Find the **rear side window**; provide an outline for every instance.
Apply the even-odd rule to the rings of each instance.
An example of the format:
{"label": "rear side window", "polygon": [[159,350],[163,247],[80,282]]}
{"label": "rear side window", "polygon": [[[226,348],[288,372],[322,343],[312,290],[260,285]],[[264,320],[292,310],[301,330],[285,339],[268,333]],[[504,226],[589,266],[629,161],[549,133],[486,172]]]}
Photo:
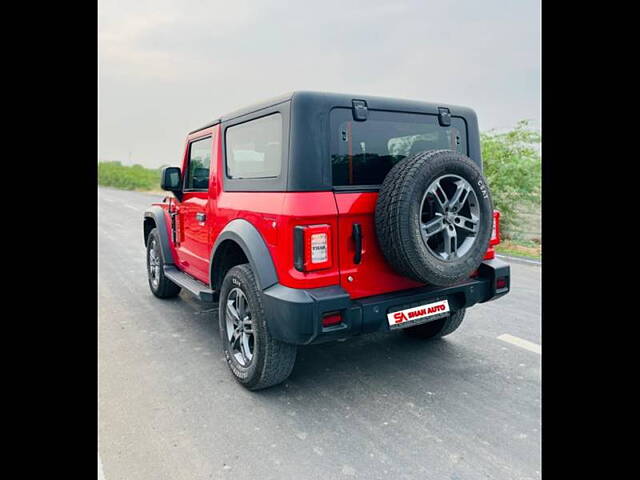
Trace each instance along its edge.
{"label": "rear side window", "polygon": [[352,110],[347,108],[334,108],[330,115],[332,176],[334,186],[375,186],[380,185],[391,168],[399,161],[407,156],[421,151],[435,149],[448,149],[467,154],[466,124],[462,118],[452,117],[450,127],[440,126],[436,115],[420,114],[369,110],[367,121],[353,121]]}
{"label": "rear side window", "polygon": [[212,138],[209,137],[204,139],[195,141],[190,144],[188,169],[185,184],[185,190],[208,190],[210,162],[212,146]]}
{"label": "rear side window", "polygon": [[268,116],[229,127],[226,131],[226,143],[227,177],[235,179],[279,177],[281,171],[282,163],[282,116],[279,112]]}

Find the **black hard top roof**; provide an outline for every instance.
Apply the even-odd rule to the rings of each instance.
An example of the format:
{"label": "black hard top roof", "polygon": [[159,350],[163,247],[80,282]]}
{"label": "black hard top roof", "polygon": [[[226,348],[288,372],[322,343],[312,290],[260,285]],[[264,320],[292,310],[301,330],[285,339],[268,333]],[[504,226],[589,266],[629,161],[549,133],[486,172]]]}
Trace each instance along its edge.
{"label": "black hard top roof", "polygon": [[469,115],[475,116],[475,112],[469,108],[455,105],[387,97],[380,97],[376,96],[333,93],[312,91],[293,91],[234,111],[222,116],[207,124],[190,132],[192,134],[215,125],[221,122],[229,120],[294,99],[298,100],[315,101],[333,105],[350,107],[353,99],[366,100],[369,108],[384,110],[393,110],[431,113],[439,107],[448,107],[452,114],[464,116]]}

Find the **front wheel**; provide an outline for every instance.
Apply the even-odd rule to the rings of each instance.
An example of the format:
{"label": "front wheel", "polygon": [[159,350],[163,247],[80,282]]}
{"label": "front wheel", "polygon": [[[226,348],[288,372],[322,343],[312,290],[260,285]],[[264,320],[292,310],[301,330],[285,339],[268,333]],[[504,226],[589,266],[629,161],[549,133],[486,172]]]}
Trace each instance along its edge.
{"label": "front wheel", "polygon": [[147,264],[148,282],[151,290],[154,295],[159,298],[171,298],[176,296],[180,293],[181,288],[166,277],[163,269],[164,263],[162,258],[160,241],[158,232],[155,227],[149,234],[147,242]]}
{"label": "front wheel", "polygon": [[440,338],[450,334],[458,328],[464,319],[466,309],[462,309],[451,313],[449,316],[427,323],[403,329],[404,333],[410,336],[425,339]]}
{"label": "front wheel", "polygon": [[225,357],[230,369],[237,381],[250,390],[260,390],[281,383],[291,374],[296,358],[296,346],[281,342],[271,337],[267,327],[261,294],[251,268],[247,263],[231,268],[222,282],[219,300],[219,329]]}

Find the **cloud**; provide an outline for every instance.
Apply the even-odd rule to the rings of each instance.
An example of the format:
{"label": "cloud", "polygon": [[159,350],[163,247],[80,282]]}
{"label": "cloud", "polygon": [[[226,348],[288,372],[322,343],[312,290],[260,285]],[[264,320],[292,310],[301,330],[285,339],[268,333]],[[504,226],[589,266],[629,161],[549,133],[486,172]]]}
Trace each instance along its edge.
{"label": "cloud", "polygon": [[484,1],[362,1],[326,0],[322,2],[161,0],[133,2],[99,0],[99,156],[126,160],[132,151],[132,160],[150,166],[177,162],[186,132],[228,111],[290,90],[307,89],[402,97],[467,105],[477,110],[482,129],[510,126],[522,118],[539,119],[540,27],[538,2]]}

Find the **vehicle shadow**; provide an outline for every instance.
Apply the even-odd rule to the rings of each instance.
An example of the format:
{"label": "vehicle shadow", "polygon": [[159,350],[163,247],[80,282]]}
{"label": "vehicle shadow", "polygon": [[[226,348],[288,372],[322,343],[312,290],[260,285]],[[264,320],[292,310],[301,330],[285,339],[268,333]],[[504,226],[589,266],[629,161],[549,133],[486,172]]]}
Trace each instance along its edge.
{"label": "vehicle shadow", "polygon": [[[284,390],[297,386],[304,388],[332,388],[341,383],[367,383],[371,386],[393,381],[392,383],[421,380],[434,381],[441,375],[455,378],[469,362],[469,357],[476,355],[450,337],[434,340],[424,340],[411,337],[401,331],[364,334],[343,341],[299,346],[296,364],[289,378],[283,384],[258,392],[267,397],[276,396]],[[197,322],[202,329],[201,334],[209,336],[212,349],[221,352],[222,348],[218,328],[217,304],[200,304],[201,321]],[[464,330],[460,328],[453,336]]]}
{"label": "vehicle shadow", "polygon": [[[318,408],[318,398],[330,396],[333,402],[342,402],[347,405],[363,402],[372,397],[392,397],[401,391],[404,398],[412,398],[417,405],[426,406],[429,402],[428,396],[435,391],[451,391],[459,390],[468,384],[471,376],[490,372],[491,366],[478,361],[478,353],[451,338],[464,332],[462,326],[459,331],[444,339],[426,340],[413,338],[400,331],[365,334],[340,341],[298,347],[296,364],[289,378],[281,384],[261,391],[247,393],[276,408],[284,408],[283,399],[298,398],[297,404],[299,408]],[[221,353],[222,349],[218,327],[217,304],[200,304],[195,335],[199,338],[206,337],[213,354]],[[225,363],[221,362],[214,368],[226,368]]]}
{"label": "vehicle shadow", "polygon": [[290,377],[291,382],[309,382],[329,386],[346,379],[368,382],[369,386],[387,381],[402,382],[423,374],[426,368],[434,374],[448,369],[457,358],[461,358],[463,354],[459,346],[445,339],[431,340],[418,339],[411,337],[400,331],[366,334],[348,339],[342,342],[333,342],[299,347],[296,365]]}

